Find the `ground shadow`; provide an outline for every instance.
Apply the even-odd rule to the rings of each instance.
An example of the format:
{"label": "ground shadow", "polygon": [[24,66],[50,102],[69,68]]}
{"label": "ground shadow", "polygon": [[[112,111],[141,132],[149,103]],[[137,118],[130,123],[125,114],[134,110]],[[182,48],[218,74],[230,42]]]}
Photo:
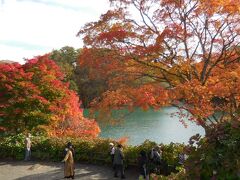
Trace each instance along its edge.
{"label": "ground shadow", "polygon": [[16,180],[56,180],[63,179],[63,174],[61,169],[59,169],[57,170],[50,171],[43,173],[35,174],[22,177],[15,179]]}
{"label": "ground shadow", "polygon": [[[20,167],[25,167],[26,165],[26,169],[22,168],[23,169],[28,170],[32,170],[31,167],[33,167],[33,173],[29,174],[29,171],[26,175],[22,169],[21,177],[18,177],[14,179],[17,180],[55,180],[64,179],[64,174],[63,163],[49,162],[40,162],[34,161],[26,162],[22,161],[18,161],[16,162],[0,162],[0,165],[4,166],[7,165],[9,166],[6,168],[11,168],[13,172]],[[113,170],[110,166],[102,165],[82,164],[76,163],[75,168],[75,179],[88,180],[112,180],[116,179],[117,180],[117,178],[113,178],[113,174],[114,174]],[[138,174],[136,170],[136,169],[129,168],[127,169],[126,170],[126,179],[129,180],[134,180],[138,179]],[[43,169],[39,166],[44,166]]]}

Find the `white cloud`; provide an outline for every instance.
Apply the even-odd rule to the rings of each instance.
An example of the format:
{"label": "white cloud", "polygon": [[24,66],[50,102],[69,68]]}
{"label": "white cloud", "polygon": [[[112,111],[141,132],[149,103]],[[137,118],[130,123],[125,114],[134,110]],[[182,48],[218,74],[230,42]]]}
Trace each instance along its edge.
{"label": "white cloud", "polygon": [[0,43],[0,60],[11,60],[19,62],[21,64],[23,64],[25,62],[24,59],[25,58],[29,59],[32,58],[37,55],[42,55],[46,53],[46,50],[40,50],[42,49],[36,50],[30,50],[20,47],[14,47],[2,45]]}
{"label": "white cloud", "polygon": [[[0,5],[0,22],[1,26],[0,31],[0,59],[20,60],[24,57],[32,56],[44,51],[47,52],[53,49],[57,49],[67,45],[72,46],[79,49],[82,45],[81,39],[75,36],[79,29],[87,22],[97,20],[102,13],[106,12],[109,6],[107,0],[66,0],[7,0],[4,4]],[[34,45],[35,49],[28,46],[32,44]],[[40,49],[36,49],[39,45]],[[29,45],[24,47],[24,44]],[[14,51],[14,57],[12,54]]]}

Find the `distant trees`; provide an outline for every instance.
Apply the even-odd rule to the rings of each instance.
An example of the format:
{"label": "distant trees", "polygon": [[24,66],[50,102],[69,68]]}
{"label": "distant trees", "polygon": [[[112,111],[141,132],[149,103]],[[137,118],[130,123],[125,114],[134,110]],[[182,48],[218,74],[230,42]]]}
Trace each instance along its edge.
{"label": "distant trees", "polygon": [[74,49],[73,47],[66,46],[64,47],[63,47],[59,50],[53,50],[50,54],[49,58],[55,61],[60,68],[64,75],[64,81],[70,83],[70,88],[76,91],[78,90],[78,87],[75,81],[75,70],[77,65],[77,61],[79,54],[79,50]]}
{"label": "distant trees", "polygon": [[9,64],[0,64],[0,125],[1,129],[9,133],[17,133],[27,131],[25,130],[37,131],[41,130],[46,132],[49,136],[73,136],[96,137],[100,131],[99,127],[95,121],[84,118],[82,113],[82,109],[80,109],[79,99],[77,95],[73,90],[69,90],[69,83],[63,82],[64,78],[64,75],[53,61],[49,59],[48,55],[47,55],[28,60],[23,66],[17,63]]}
{"label": "distant trees", "polygon": [[[70,88],[77,91],[80,98],[82,102],[82,107],[87,108],[91,106],[91,102],[96,98],[100,97],[101,94],[107,89],[106,78],[103,78],[100,74],[96,76],[92,75],[95,74],[99,72],[99,70],[81,65],[79,62],[79,57],[81,56],[82,50],[80,49],[74,49],[73,47],[65,46],[59,50],[55,50],[50,53],[50,58],[56,62],[59,66],[64,74],[64,81],[69,82],[70,82]],[[88,57],[84,60],[88,61]]]}

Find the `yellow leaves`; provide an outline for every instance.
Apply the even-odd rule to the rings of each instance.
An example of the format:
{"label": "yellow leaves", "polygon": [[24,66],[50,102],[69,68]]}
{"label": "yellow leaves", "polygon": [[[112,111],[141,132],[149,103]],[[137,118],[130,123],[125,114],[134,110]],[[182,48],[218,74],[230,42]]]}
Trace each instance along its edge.
{"label": "yellow leaves", "polygon": [[216,20],[213,24],[217,30],[218,29],[219,29],[223,22],[219,21]]}
{"label": "yellow leaves", "polygon": [[[230,112],[232,107],[231,102],[238,106],[240,104],[239,100],[240,94],[240,67],[238,62],[229,66],[227,66],[223,69],[221,65],[215,69],[209,77],[206,83],[203,85],[200,80],[194,79],[188,82],[184,82],[183,84],[179,84],[175,89],[176,98],[183,99],[186,104],[190,107],[190,112],[199,117],[207,117],[211,115],[215,112],[220,110],[221,111]],[[213,99],[220,99],[223,104],[219,104],[219,102],[214,102]]]}
{"label": "yellow leaves", "polygon": [[[200,1],[202,6],[209,14],[218,13],[223,13],[238,14],[240,11],[240,0],[202,0]],[[210,7],[212,8],[209,8]]]}
{"label": "yellow leaves", "polygon": [[239,74],[237,72],[233,71],[231,73],[230,71],[231,78],[239,78]]}

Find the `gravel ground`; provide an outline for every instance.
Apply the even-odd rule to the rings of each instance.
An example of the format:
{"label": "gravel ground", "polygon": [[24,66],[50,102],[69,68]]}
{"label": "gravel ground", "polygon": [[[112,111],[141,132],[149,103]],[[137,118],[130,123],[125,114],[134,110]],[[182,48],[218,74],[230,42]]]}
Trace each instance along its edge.
{"label": "gravel ground", "polygon": [[[64,179],[63,168],[63,163],[43,162],[38,162],[30,161],[32,162],[16,161],[0,161],[0,180],[55,180]],[[111,167],[107,166],[84,164],[75,164],[76,169],[75,170],[75,179],[88,180],[116,180],[121,178],[113,178],[113,172]],[[137,180],[138,178],[137,170],[128,168],[125,173],[127,180]]]}

